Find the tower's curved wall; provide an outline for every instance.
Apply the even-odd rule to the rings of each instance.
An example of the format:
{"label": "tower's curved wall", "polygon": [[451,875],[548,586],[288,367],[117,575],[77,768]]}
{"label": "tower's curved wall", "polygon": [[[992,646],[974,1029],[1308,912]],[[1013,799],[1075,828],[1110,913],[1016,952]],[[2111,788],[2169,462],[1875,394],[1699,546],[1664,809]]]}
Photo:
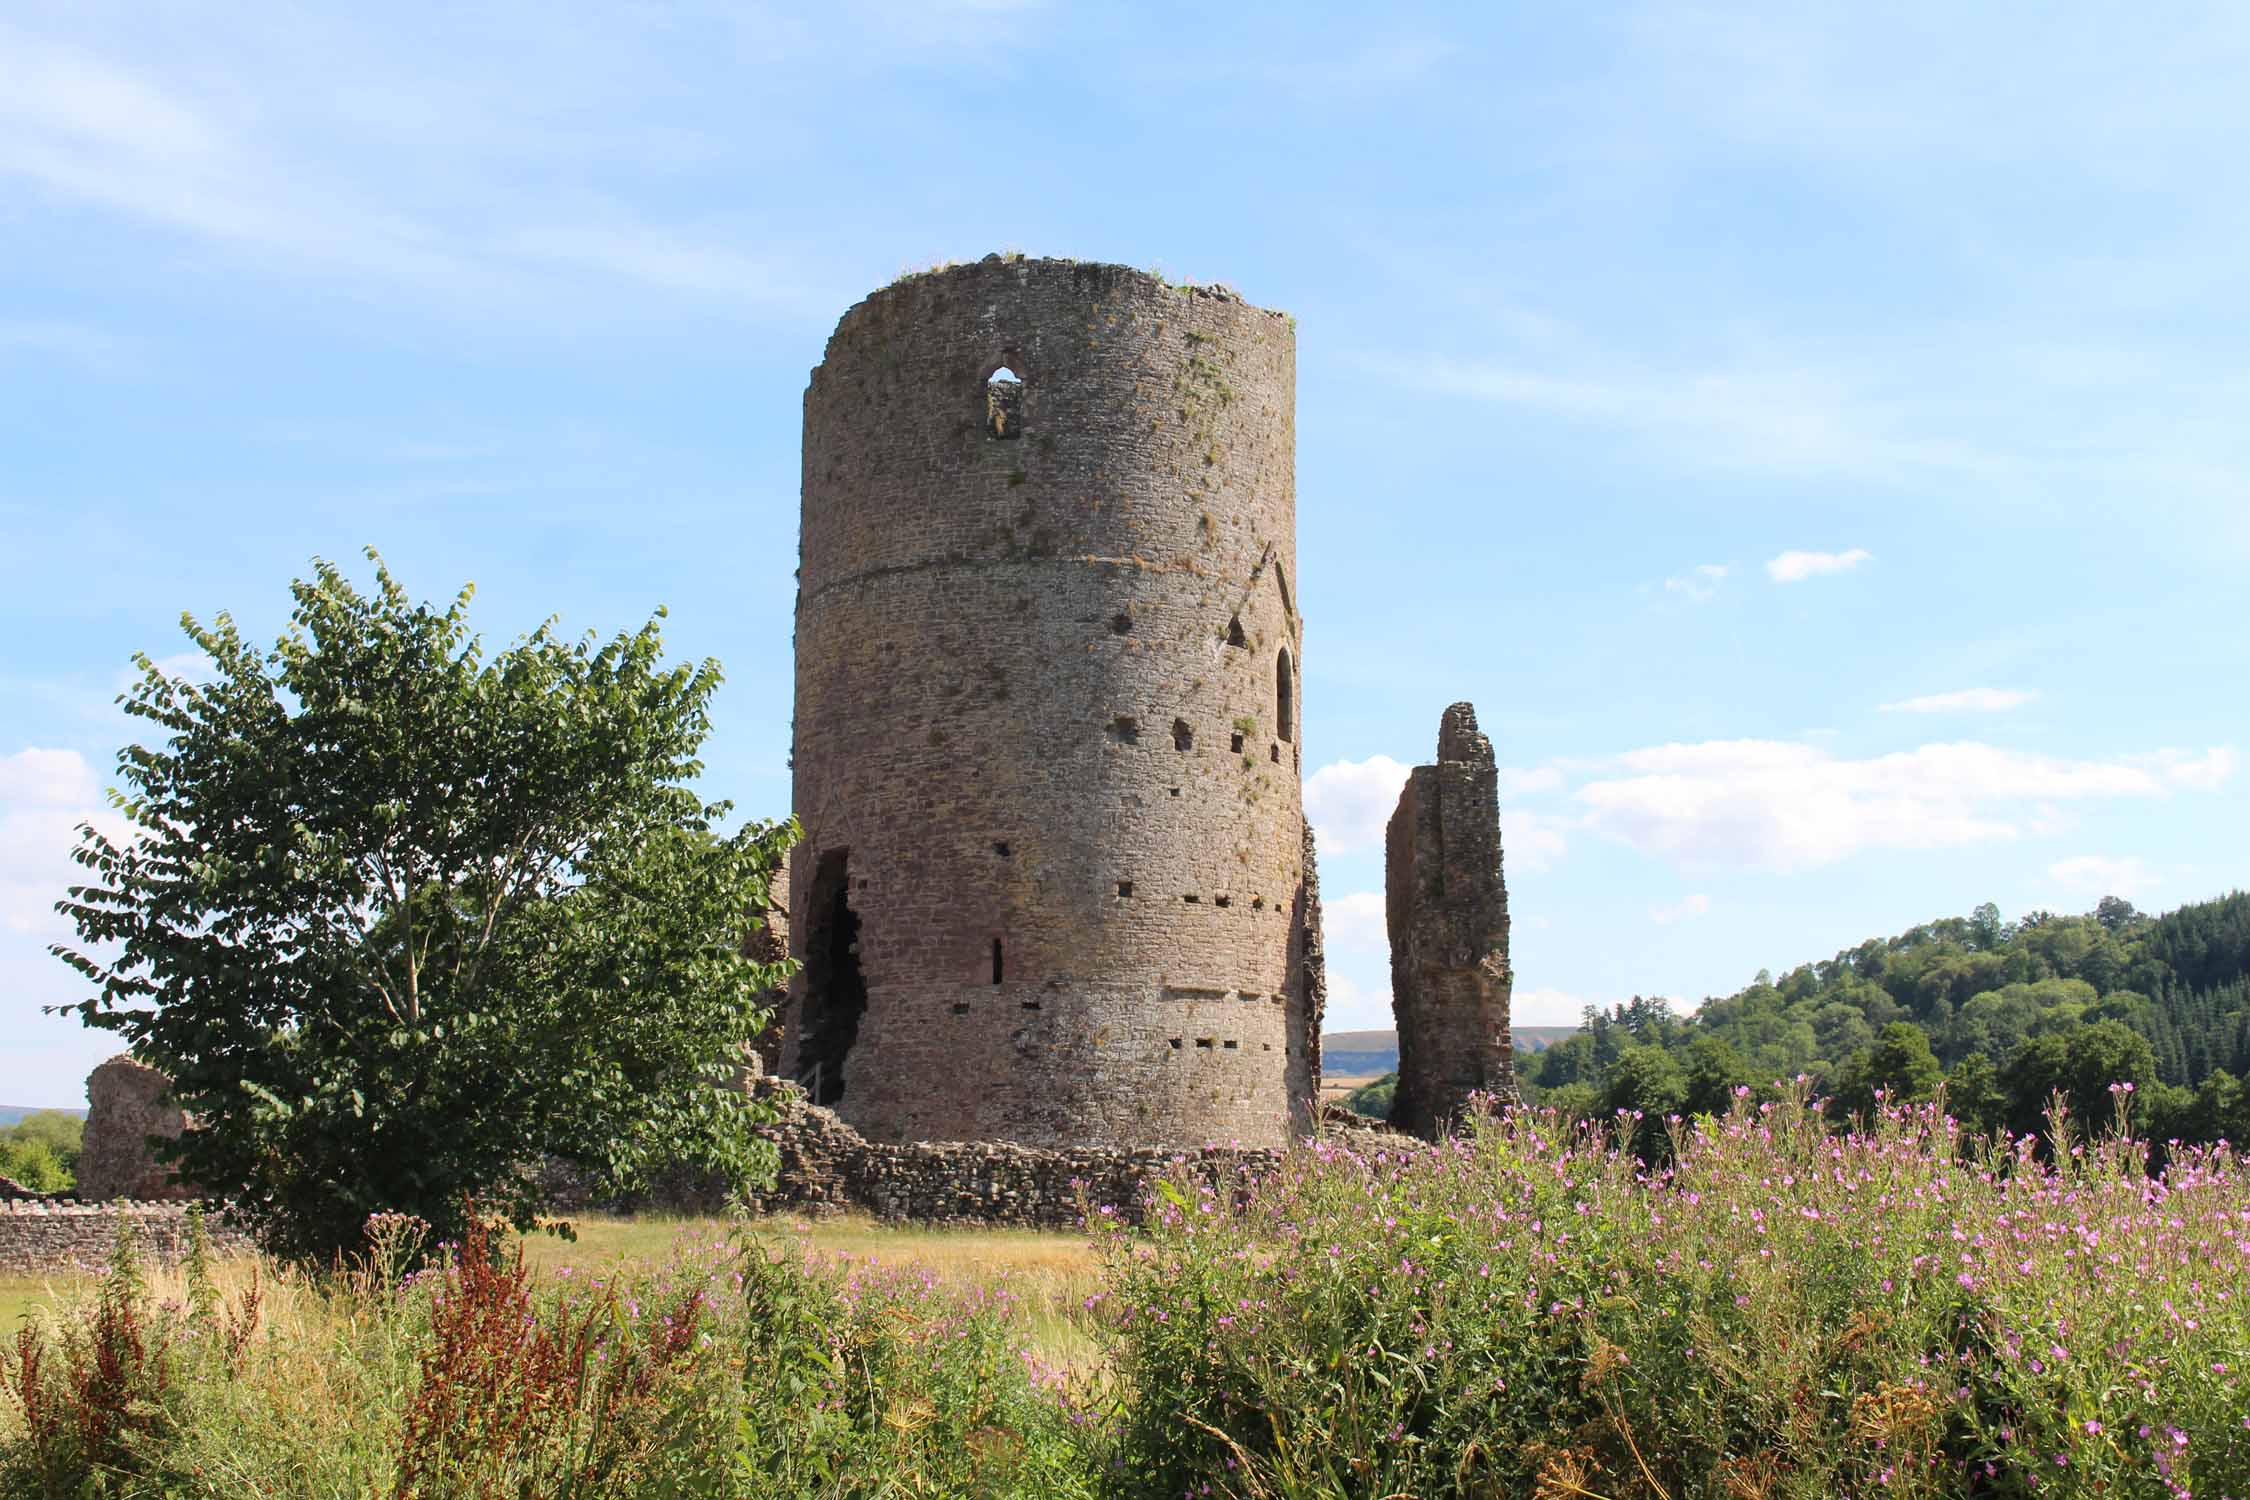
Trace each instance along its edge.
{"label": "tower's curved wall", "polygon": [[[806,392],[793,755],[794,803],[806,835],[792,862],[791,917],[800,957],[783,1067],[874,1139],[1006,1139],[1035,1144],[1277,1144],[1309,1092],[1300,778],[1301,648],[1294,547],[1294,335],[1290,320],[1215,289],[1179,288],[1124,266],[995,258],[897,282],[844,315]],[[1021,377],[1020,390],[986,384],[1001,367]]]}

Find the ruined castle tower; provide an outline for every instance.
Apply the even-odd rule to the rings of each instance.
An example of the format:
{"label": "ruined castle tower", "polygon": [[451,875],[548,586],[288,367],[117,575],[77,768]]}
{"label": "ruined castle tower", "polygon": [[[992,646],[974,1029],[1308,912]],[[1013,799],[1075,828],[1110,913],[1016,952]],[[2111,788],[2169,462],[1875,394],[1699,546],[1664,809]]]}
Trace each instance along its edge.
{"label": "ruined castle tower", "polygon": [[1442,716],[1436,764],[1414,767],[1386,829],[1386,897],[1400,1066],[1390,1119],[1400,1129],[1431,1136],[1459,1115],[1472,1092],[1513,1095],[1509,922],[1503,873],[1495,756],[1489,740],[1479,729],[1472,704],[1451,705]]}
{"label": "ruined castle tower", "polygon": [[780,1068],[874,1140],[1004,1139],[1037,1145],[1278,1144],[1315,1093],[1317,914],[1307,911],[1299,743],[1301,625],[1294,554],[1292,323],[1218,288],[1180,287],[1124,266],[991,258],[901,280],[845,313],[806,392],[793,755],[794,807],[806,833],[791,862],[790,923],[799,960]]}

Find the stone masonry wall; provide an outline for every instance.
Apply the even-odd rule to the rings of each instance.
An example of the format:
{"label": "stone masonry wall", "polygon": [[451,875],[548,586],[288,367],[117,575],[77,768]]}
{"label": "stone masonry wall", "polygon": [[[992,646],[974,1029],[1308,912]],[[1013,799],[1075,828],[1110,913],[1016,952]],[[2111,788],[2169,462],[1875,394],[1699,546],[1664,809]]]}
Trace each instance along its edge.
{"label": "stone masonry wall", "polygon": [[1513,1093],[1509,933],[1494,754],[1470,704],[1457,702],[1443,714],[1436,763],[1413,769],[1386,832],[1386,898],[1400,1064],[1390,1121],[1398,1129],[1431,1136],[1460,1115],[1472,1092]]}
{"label": "stone masonry wall", "polygon": [[1280,1150],[1208,1148],[1183,1152],[1151,1148],[1088,1148],[1045,1150],[998,1142],[872,1144],[829,1109],[809,1105],[796,1085],[766,1078],[752,1087],[781,1106],[781,1120],[760,1130],[781,1152],[780,1172],[773,1191],[755,1195],[751,1206],[765,1212],[864,1213],[888,1221],[1037,1228],[1069,1228],[1107,1207],[1128,1222],[1137,1222],[1156,1182],[1183,1170],[1216,1187],[1241,1189],[1282,1162]]}
{"label": "stone masonry wall", "polygon": [[[114,1243],[120,1219],[129,1215],[134,1221],[141,1253],[153,1261],[172,1265],[184,1254],[187,1241],[187,1204],[176,1200],[85,1203],[69,1199],[36,1197],[0,1202],[0,1275],[24,1275],[97,1269],[105,1264]],[[214,1211],[206,1220],[216,1251],[224,1256],[250,1250],[250,1240],[227,1226]]]}
{"label": "stone masonry wall", "polygon": [[[991,257],[892,284],[845,313],[805,394],[792,803],[806,833],[791,864],[790,928],[799,959],[780,1067],[873,1141],[1010,1141],[1036,1147],[1279,1146],[1310,1107],[1305,862],[1300,778],[1302,633],[1294,543],[1294,335],[1289,320],[1220,289],[1175,287],[1130,267]],[[988,393],[988,378],[1005,366],[1021,388]]]}

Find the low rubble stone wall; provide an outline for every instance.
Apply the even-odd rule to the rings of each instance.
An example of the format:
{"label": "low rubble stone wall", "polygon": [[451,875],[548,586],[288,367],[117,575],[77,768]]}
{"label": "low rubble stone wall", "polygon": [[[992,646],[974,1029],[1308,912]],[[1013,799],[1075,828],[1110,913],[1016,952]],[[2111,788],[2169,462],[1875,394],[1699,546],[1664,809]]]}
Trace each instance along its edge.
{"label": "low rubble stone wall", "polygon": [[[153,1261],[171,1265],[184,1254],[187,1241],[187,1204],[177,1201],[116,1200],[89,1204],[69,1198],[29,1197],[0,1201],[0,1276],[100,1269],[107,1262],[121,1217],[133,1218],[142,1255]],[[230,1254],[250,1249],[250,1242],[213,1213],[205,1219],[217,1253]]]}
{"label": "low rubble stone wall", "polygon": [[750,1091],[777,1106],[781,1118],[758,1131],[777,1146],[781,1166],[773,1189],[751,1194],[751,1206],[765,1212],[866,1213],[880,1220],[1032,1228],[1067,1228],[1106,1208],[1128,1221],[1137,1221],[1155,1182],[1180,1170],[1214,1186],[1240,1190],[1281,1163],[1280,1150],[1210,1146],[1196,1150],[1104,1148],[1044,1149],[992,1142],[870,1143],[831,1110],[809,1104],[800,1088],[766,1076],[749,1081]]}

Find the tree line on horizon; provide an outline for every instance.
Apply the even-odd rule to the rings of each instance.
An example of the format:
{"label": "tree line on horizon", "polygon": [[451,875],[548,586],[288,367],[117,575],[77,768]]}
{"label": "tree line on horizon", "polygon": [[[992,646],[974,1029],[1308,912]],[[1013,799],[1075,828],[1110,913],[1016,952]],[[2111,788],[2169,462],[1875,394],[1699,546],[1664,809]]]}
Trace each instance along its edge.
{"label": "tree line on horizon", "polygon": [[1865,1113],[1877,1102],[1927,1099],[1943,1087],[1949,1112],[1976,1131],[2037,1132],[2058,1093],[2080,1125],[2107,1129],[2123,1099],[2135,1133],[2158,1142],[2245,1141],[2250,1134],[2250,893],[2236,892],[2153,917],[2112,896],[2082,916],[2035,911],[2009,923],[1991,902],[1775,975],[1762,969],[1750,985],[1684,1016],[1659,996],[1586,1009],[1580,1030],[1527,1059],[1520,1079],[1528,1100],[1584,1118],[1635,1112],[1652,1142],[1666,1116],[1723,1112],[1739,1090],[1763,1096],[1801,1075],[1811,1080],[1840,1122]]}

